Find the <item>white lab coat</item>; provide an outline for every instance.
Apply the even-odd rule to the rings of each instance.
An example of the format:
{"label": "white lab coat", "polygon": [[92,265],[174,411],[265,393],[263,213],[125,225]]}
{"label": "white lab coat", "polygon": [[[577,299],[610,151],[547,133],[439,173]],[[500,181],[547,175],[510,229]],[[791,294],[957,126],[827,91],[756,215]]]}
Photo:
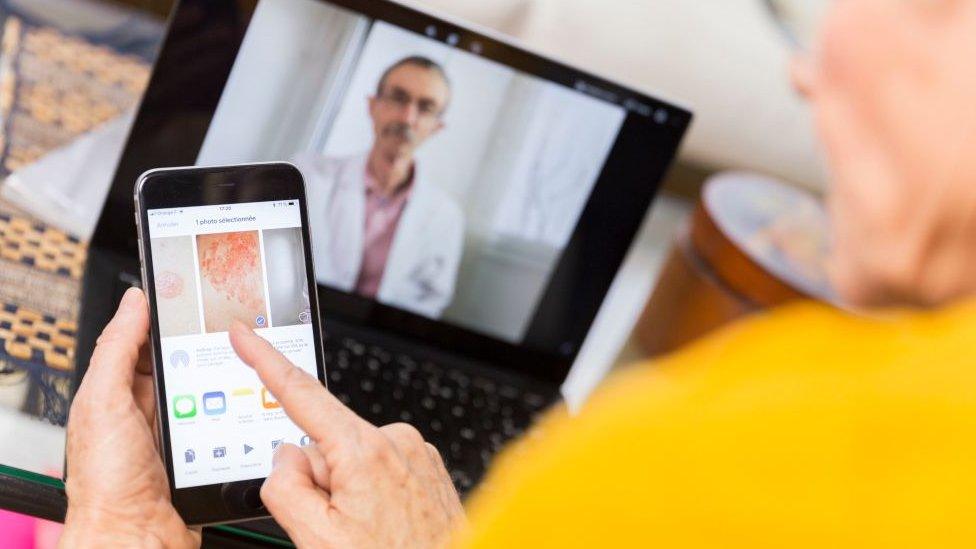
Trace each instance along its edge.
{"label": "white lab coat", "polygon": [[[433,318],[439,318],[452,299],[464,243],[464,216],[456,202],[445,192],[424,179],[421,171],[415,166],[413,187],[400,219],[391,247],[377,296],[380,302]],[[306,182],[316,275],[320,283],[348,292],[354,291],[364,256],[366,154],[334,158],[307,152],[294,158],[293,162],[302,172]]]}

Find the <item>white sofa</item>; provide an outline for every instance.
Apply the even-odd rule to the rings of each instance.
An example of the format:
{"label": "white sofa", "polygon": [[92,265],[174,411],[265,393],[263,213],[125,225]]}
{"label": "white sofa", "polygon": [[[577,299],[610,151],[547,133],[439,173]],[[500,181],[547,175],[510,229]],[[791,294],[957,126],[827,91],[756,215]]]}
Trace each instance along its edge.
{"label": "white sofa", "polygon": [[421,0],[416,5],[491,28],[513,36],[531,48],[611,78],[692,106],[697,115],[681,159],[710,168],[744,168],[765,172],[805,186],[820,187],[824,179],[807,108],[790,87],[787,70],[790,51],[759,0]]}

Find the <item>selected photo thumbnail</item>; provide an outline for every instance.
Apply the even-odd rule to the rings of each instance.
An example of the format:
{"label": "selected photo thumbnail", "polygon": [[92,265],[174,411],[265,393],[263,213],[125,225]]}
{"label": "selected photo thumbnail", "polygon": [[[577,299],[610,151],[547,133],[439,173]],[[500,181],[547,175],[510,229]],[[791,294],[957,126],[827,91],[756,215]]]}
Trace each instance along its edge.
{"label": "selected photo thumbnail", "polygon": [[192,237],[188,236],[178,236],[151,239],[151,253],[153,265],[155,290],[161,337],[179,336],[200,333],[199,312],[195,281]]}
{"label": "selected photo thumbnail", "polygon": [[209,333],[227,331],[235,318],[254,328],[268,327],[268,317],[263,285],[263,269],[258,231],[237,232],[197,235],[197,251],[199,260],[205,331]]}
{"label": "selected photo thumbnail", "polygon": [[310,304],[307,280],[305,274],[305,260],[302,236],[300,228],[269,229],[263,232],[266,268],[268,279],[268,289],[273,326],[281,326],[310,323]]}

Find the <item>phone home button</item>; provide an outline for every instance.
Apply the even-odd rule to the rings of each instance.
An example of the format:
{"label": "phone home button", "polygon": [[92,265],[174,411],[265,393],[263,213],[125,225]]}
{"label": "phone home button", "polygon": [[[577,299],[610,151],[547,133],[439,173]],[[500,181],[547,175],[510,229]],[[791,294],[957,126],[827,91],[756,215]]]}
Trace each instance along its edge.
{"label": "phone home button", "polygon": [[225,504],[232,513],[248,515],[266,510],[260,496],[261,481],[253,482],[228,483],[223,486],[222,493]]}
{"label": "phone home button", "polygon": [[242,503],[244,507],[250,510],[264,510],[264,505],[260,496],[260,485],[250,485],[245,487],[242,493]]}

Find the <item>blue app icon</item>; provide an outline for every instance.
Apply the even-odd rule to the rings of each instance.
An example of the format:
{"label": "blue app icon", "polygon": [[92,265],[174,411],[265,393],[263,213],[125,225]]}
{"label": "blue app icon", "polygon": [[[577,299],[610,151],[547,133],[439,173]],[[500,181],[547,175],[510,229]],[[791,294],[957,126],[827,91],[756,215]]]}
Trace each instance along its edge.
{"label": "blue app icon", "polygon": [[220,415],[226,413],[226,399],[225,394],[221,391],[217,391],[215,392],[208,392],[204,394],[202,399],[204,412],[208,415]]}

